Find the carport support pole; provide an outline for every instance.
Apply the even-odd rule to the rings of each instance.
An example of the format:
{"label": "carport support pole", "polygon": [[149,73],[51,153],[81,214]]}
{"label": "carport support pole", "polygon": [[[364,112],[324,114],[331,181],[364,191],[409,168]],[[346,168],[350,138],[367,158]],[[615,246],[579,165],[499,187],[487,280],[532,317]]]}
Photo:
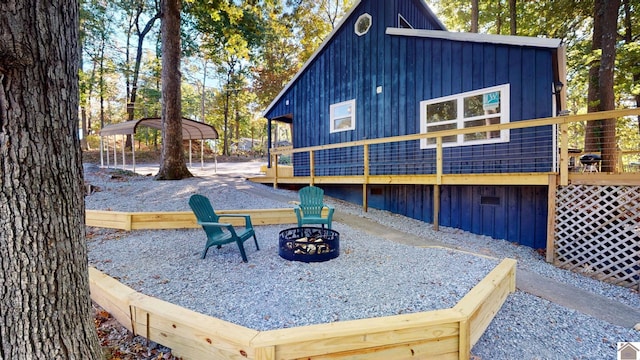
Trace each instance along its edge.
{"label": "carport support pole", "polygon": [[189,167],[192,167],[192,141],[190,138],[189,143]]}
{"label": "carport support pole", "polygon": [[121,150],[122,156],[122,169],[125,170],[126,162],[125,156],[126,140],[126,135],[123,134],[122,137],[122,152]]}
{"label": "carport support pole", "polygon": [[204,148],[205,142],[204,144],[204,139],[201,139],[201,169],[204,169]]}
{"label": "carport support pole", "polygon": [[104,137],[100,136],[100,152],[101,168],[105,167],[104,166],[104,151],[103,146],[104,148],[103,138]]}
{"label": "carport support pole", "polygon": [[136,170],[135,153],[135,139],[134,135],[136,134],[132,134],[132,164],[133,172],[137,171]]}
{"label": "carport support pole", "polygon": [[114,152],[113,156],[114,160],[114,168],[118,167],[117,166],[117,135],[115,135],[113,136],[114,140]]}
{"label": "carport support pole", "polygon": [[105,139],[105,151],[107,158],[107,168],[108,168],[110,164],[110,160],[109,147],[108,149],[109,143],[109,139],[108,135]]}

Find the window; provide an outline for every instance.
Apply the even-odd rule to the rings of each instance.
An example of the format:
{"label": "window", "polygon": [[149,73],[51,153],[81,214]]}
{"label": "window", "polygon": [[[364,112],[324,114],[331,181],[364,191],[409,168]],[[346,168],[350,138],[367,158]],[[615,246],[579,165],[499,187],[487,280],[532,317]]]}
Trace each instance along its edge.
{"label": "window", "polygon": [[[509,122],[509,84],[498,86],[420,102],[421,133],[430,133],[447,130],[470,128],[478,128],[476,132],[442,137],[444,147],[506,142],[509,142],[509,130],[482,131],[483,126]],[[435,148],[436,141],[435,137],[427,139],[421,139],[421,148]]]}
{"label": "window", "polygon": [[343,131],[354,130],[355,128],[355,99],[331,105],[330,110],[330,131],[331,133]]}
{"label": "window", "polygon": [[369,30],[372,24],[372,16],[367,13],[360,15],[355,24],[355,30],[354,28],[355,33],[359,36],[365,35]]}
{"label": "window", "polygon": [[413,29],[413,26],[400,14],[398,14],[398,28],[411,29]]}

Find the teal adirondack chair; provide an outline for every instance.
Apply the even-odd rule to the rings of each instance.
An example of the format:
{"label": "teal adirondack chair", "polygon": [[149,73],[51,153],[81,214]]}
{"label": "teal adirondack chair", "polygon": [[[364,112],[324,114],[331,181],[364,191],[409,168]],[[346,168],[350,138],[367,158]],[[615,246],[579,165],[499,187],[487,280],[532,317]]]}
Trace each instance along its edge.
{"label": "teal adirondack chair", "polygon": [[[332,218],[335,209],[331,206],[323,203],[324,192],[321,188],[313,186],[308,186],[299,190],[300,204],[294,208],[298,223],[298,227],[301,227],[305,224],[321,224],[323,229],[326,224],[328,229],[331,229]],[[322,217],[322,212],[324,208],[328,209],[327,217]]]}
{"label": "teal adirondack chair", "polygon": [[[259,247],[256,237],[249,215],[237,214],[231,214],[217,215],[214,210],[208,198],[201,195],[195,194],[190,197],[189,204],[197,219],[199,225],[201,225],[207,236],[207,241],[203,252],[201,258],[204,259],[208,250],[212,246],[217,246],[219,249],[222,245],[235,242],[237,244],[244,262],[248,262],[243,243],[253,236],[257,251]],[[237,229],[231,224],[218,222],[222,218],[233,218],[245,217],[245,225],[244,229]]]}

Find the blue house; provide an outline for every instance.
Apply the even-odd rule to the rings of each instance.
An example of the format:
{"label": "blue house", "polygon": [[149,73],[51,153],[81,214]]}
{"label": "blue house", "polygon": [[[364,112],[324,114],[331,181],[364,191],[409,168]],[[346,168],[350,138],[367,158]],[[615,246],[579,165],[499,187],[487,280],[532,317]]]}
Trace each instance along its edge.
{"label": "blue house", "polygon": [[[556,116],[564,100],[557,88],[564,79],[564,48],[558,39],[448,32],[423,0],[363,0],[357,2],[340,24],[263,113],[268,120],[269,133],[276,122],[290,124],[294,149],[475,127],[478,132],[442,137],[443,174],[543,174],[555,171],[557,156],[553,126],[492,131],[483,130],[483,126]],[[434,196],[439,196],[438,224],[516,242],[536,248],[545,248],[547,235],[548,185],[500,180],[466,182],[461,176],[455,181],[437,187],[426,183],[370,184],[364,196],[358,184],[344,182],[322,183],[326,194],[360,204],[365,196],[368,205],[429,222],[434,220]],[[418,176],[436,174],[436,141],[434,137],[370,148],[369,175]],[[338,152],[324,151],[316,155],[313,175],[342,178],[362,174],[364,164],[360,148]],[[293,157],[294,176],[309,176],[311,169],[308,158],[296,153]]]}

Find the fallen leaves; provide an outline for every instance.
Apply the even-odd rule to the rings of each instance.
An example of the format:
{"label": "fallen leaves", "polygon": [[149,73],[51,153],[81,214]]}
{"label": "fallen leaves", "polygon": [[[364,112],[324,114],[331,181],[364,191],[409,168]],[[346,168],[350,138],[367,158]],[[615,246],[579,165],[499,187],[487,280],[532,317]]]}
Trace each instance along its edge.
{"label": "fallen leaves", "polygon": [[181,359],[172,355],[171,350],[156,343],[148,341],[145,337],[135,336],[116,320],[106,311],[94,303],[93,306],[96,330],[106,359],[111,360],[178,360]]}

